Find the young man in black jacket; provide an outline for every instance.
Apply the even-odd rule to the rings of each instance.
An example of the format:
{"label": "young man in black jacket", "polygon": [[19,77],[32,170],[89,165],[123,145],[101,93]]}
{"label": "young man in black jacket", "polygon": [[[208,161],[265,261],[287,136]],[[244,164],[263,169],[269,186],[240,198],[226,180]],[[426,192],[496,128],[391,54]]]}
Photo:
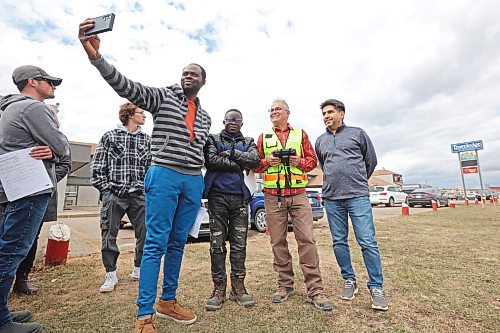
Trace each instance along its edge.
{"label": "young man in black jacket", "polygon": [[255,168],[260,160],[256,146],[252,138],[244,137],[240,131],[243,124],[243,115],[238,109],[231,109],[226,112],[224,122],[225,129],[219,134],[210,134],[204,149],[206,171],[204,197],[208,199],[210,222],[210,238],[211,271],[214,288],[206,306],[207,310],[219,310],[226,298],[226,290],[227,280],[225,264],[227,250],[225,244],[228,237],[230,244],[231,284],[230,299],[245,307],[254,306],[253,297],[247,293],[244,283],[246,272],[245,266],[248,223],[248,203],[252,197],[244,181],[244,171]]}

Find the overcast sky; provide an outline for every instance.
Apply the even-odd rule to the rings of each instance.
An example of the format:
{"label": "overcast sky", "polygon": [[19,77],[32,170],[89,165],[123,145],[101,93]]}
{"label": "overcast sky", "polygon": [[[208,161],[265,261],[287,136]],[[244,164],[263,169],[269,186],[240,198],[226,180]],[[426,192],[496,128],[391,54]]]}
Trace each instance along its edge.
{"label": "overcast sky", "polygon": [[[73,141],[97,142],[104,132],[116,126],[118,106],[125,101],[115,94],[89,62],[77,37],[78,24],[86,18],[114,12],[116,17],[113,31],[101,35],[101,53],[126,76],[149,86],[165,86],[180,82],[182,68],[192,61],[201,64],[207,70],[207,83],[199,93],[202,105],[213,118],[212,132],[221,131],[224,111],[238,107],[244,114],[243,134],[254,137],[271,126],[267,110],[274,98],[286,98],[291,108],[290,123],[307,131],[313,143],[325,130],[318,104],[328,98],[337,98],[346,104],[345,124],[363,128],[373,140],[379,161],[377,169],[385,168],[402,174],[406,183],[426,183],[440,187],[457,187],[461,184],[457,154],[451,154],[450,144],[478,140],[483,140],[484,149],[479,152],[483,183],[500,186],[500,21],[498,17],[498,1],[433,0],[405,1],[232,1],[228,0],[194,1],[151,1],[1,0],[0,5],[0,41],[2,46],[0,66],[0,95],[18,92],[10,79],[14,67],[27,64],[39,65],[50,74],[65,79],[50,104],[59,103],[62,131]],[[479,188],[478,174],[465,176],[466,187]],[[152,124],[150,115],[144,130],[151,132]]]}

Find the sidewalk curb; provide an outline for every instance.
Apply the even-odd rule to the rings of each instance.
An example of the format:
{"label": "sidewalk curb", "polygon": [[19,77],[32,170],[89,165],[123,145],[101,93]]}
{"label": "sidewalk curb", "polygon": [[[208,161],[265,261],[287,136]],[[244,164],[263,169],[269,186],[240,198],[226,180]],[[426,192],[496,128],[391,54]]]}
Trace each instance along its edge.
{"label": "sidewalk curb", "polygon": [[98,213],[91,213],[93,212],[85,213],[72,212],[74,213],[69,212],[71,213],[62,213],[58,214],[58,218],[71,218],[90,217],[99,217],[100,214]]}

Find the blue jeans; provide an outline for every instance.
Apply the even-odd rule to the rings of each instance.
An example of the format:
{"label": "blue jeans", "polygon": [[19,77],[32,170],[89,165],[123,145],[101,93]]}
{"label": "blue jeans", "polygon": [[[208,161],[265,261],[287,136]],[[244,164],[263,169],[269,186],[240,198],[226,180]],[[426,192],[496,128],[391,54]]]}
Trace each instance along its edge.
{"label": "blue jeans", "polygon": [[0,288],[1,292],[0,305],[0,329],[11,324],[11,315],[7,307],[8,298],[9,292],[13,282],[16,270],[21,262],[27,255],[33,244],[45,213],[51,194],[41,194],[36,196],[28,197],[5,203],[0,206],[2,211],[0,223]]}
{"label": "blue jeans", "polygon": [[373,222],[372,208],[368,196],[363,196],[354,198],[338,200],[324,200],[329,225],[333,241],[333,249],[336,259],[341,270],[341,274],[344,279],[351,279],[355,280],[355,274],[352,266],[348,241],[348,216],[350,217],[356,239],[361,248],[364,261],[369,277],[368,288],[378,287],[382,287],[383,283],[383,278],[380,254],[377,242],[375,238],[375,230]]}
{"label": "blue jeans", "polygon": [[157,286],[161,260],[164,255],[164,275],[161,298],[163,300],[175,300],[176,292],[183,254],[189,231],[193,224],[200,207],[204,184],[202,175],[190,175],[182,174],[162,166],[152,166],[148,171],[144,183],[146,198],[146,236],[143,253],[139,283],[139,293],[137,301],[138,311],[138,316],[154,314],[154,305],[157,294]]}

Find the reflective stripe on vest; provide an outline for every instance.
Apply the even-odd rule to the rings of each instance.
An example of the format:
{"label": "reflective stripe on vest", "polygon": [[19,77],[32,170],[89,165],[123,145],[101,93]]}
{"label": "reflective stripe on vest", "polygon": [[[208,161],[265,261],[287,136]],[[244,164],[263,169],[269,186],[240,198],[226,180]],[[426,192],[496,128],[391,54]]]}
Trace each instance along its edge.
{"label": "reflective stripe on vest", "polygon": [[[263,134],[263,151],[266,158],[271,155],[274,150],[286,148],[293,148],[297,151],[297,156],[302,157],[302,130],[298,129],[294,129],[289,132],[285,147],[283,147],[279,139],[273,130]],[[280,163],[278,166],[272,167],[270,166],[265,172],[263,176],[263,184],[265,188],[277,188],[277,182],[279,177],[280,188],[285,189],[285,169],[284,165]],[[292,188],[301,188],[307,186],[307,174],[293,166],[289,166],[291,185]]]}

